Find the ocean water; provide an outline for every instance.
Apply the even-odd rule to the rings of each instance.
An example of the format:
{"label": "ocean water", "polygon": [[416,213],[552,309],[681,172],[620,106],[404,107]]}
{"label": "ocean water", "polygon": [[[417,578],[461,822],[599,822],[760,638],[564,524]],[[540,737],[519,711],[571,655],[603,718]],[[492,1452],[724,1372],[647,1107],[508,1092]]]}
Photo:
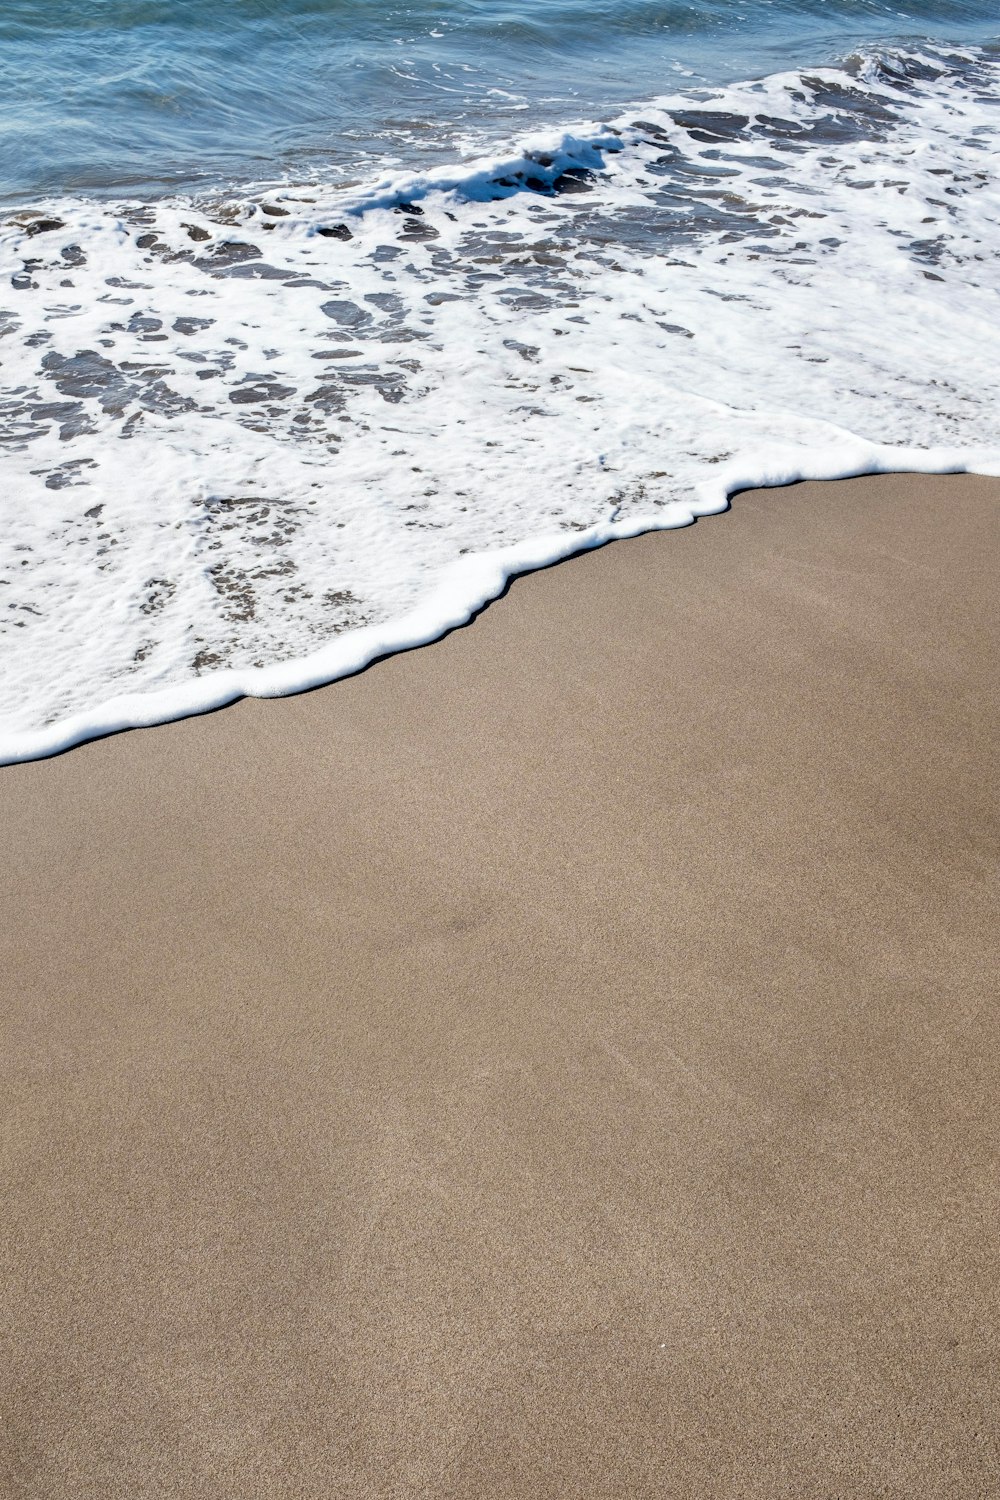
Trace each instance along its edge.
{"label": "ocean water", "polygon": [[369,0],[12,1],[0,18],[0,761],[42,756],[104,731],[193,713],[245,694],[276,695],[335,678],[390,651],[431,639],[499,593],[510,574],[618,536],[691,523],[744,485],[899,468],[1000,472],[1000,29],[995,4],[884,5],[873,0],[695,0],[691,3],[378,5]]}

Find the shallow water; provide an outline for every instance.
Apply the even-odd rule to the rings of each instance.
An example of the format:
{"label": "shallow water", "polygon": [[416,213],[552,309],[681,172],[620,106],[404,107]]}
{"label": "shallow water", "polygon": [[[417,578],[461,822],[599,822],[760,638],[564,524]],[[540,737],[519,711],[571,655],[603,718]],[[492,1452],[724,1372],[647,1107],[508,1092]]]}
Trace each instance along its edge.
{"label": "shallow water", "polygon": [[[233,4],[84,6],[8,6],[1,24],[10,98],[4,128],[21,139],[0,232],[3,474],[0,568],[0,756],[38,755],[115,725],[174,717],[246,692],[279,693],[339,675],[385,650],[431,637],[499,590],[507,573],[615,534],[682,523],[718,507],[737,485],[892,466],[1000,468],[997,348],[1000,54],[977,6],[936,7],[905,16],[873,4],[474,8]],[[46,40],[30,13],[44,10],[53,83],[48,100],[29,84]],[[870,40],[899,25],[977,43]]]}
{"label": "shallow water", "polygon": [[828,63],[858,48],[913,38],[972,43],[996,39],[996,5],[955,0],[893,6],[877,0],[674,0],[620,0],[572,5],[563,0],[523,0],[510,6],[454,0],[405,5],[375,4],[368,0],[10,0],[0,10],[0,195],[9,197],[64,190],[160,192],[279,176],[369,173],[373,154],[410,166],[455,155],[472,142],[499,141],[515,132],[618,111],[632,99],[660,95],[679,78],[719,84],[791,67]]}

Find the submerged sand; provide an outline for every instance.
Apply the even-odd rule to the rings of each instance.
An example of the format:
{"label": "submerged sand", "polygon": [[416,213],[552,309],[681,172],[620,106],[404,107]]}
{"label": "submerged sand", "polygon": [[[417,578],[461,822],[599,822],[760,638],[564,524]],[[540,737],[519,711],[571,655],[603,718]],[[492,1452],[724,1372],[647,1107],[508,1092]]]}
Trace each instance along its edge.
{"label": "submerged sand", "polygon": [[4,1302],[0,1356],[0,1494],[13,1497],[637,1497],[988,1496],[998,1493],[997,790],[999,480],[902,477],[743,494],[725,518],[615,546],[520,581],[469,629],[318,693],[121,736],[0,774],[0,927]]}

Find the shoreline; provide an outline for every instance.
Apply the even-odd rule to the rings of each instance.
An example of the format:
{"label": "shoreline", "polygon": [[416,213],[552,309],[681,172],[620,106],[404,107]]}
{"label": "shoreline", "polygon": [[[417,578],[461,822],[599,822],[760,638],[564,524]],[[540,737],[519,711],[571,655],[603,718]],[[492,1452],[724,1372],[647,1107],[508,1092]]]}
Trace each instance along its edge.
{"label": "shoreline", "polygon": [[998,706],[996,568],[1000,547],[1000,479],[894,475],[743,493],[726,517],[667,538],[651,533],[520,578],[469,627],[318,691],[117,735],[0,772],[0,815],[9,834],[0,909],[5,1201],[0,1470],[18,1497],[389,1496],[976,1496],[996,1489],[996,1106],[997,822],[991,780]]}
{"label": "shoreline", "polygon": [[782,454],[751,476],[744,466],[726,466],[715,481],[700,484],[689,502],[672,502],[657,513],[619,521],[613,518],[568,539],[565,533],[540,534],[504,548],[471,556],[444,568],[441,583],[407,614],[336,637],[309,655],[258,667],[228,668],[148,692],[119,695],[37,730],[0,733],[0,768],[56,757],[80,746],[132,730],[161,726],[224,709],[242,700],[291,697],[352,678],[395,656],[431,645],[475,621],[483,611],[505,595],[513,582],[619,541],[681,529],[729,510],[736,497],[762,489],[784,490],[802,482],[831,482],[862,477],[920,475],[933,477],[966,474],[989,479],[1000,475],[1000,457],[991,450],[892,448],[845,436],[834,448]]}

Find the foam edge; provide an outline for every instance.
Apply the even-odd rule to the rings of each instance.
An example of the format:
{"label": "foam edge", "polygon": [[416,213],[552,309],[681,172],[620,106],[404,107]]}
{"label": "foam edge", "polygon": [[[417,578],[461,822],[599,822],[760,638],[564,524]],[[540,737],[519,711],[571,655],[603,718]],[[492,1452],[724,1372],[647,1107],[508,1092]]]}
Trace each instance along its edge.
{"label": "foam edge", "polygon": [[687,526],[700,518],[726,511],[734,494],[751,489],[782,487],[802,481],[824,481],[891,473],[976,474],[1000,478],[1000,450],[940,448],[920,449],[876,445],[846,434],[835,446],[819,449],[773,448],[724,465],[717,474],[697,487],[690,503],[673,502],[654,513],[621,521],[611,518],[579,534],[548,533],[502,549],[461,559],[445,569],[442,580],[422,603],[404,615],[376,626],[364,626],[303,657],[261,668],[226,669],[150,693],[120,695],[36,731],[0,735],[0,767],[50,758],[87,742],[132,729],[152,727],[220,709],[240,699],[286,697],[360,673],[381,659],[438,641],[454,629],[469,623],[515,579],[616,541]]}

